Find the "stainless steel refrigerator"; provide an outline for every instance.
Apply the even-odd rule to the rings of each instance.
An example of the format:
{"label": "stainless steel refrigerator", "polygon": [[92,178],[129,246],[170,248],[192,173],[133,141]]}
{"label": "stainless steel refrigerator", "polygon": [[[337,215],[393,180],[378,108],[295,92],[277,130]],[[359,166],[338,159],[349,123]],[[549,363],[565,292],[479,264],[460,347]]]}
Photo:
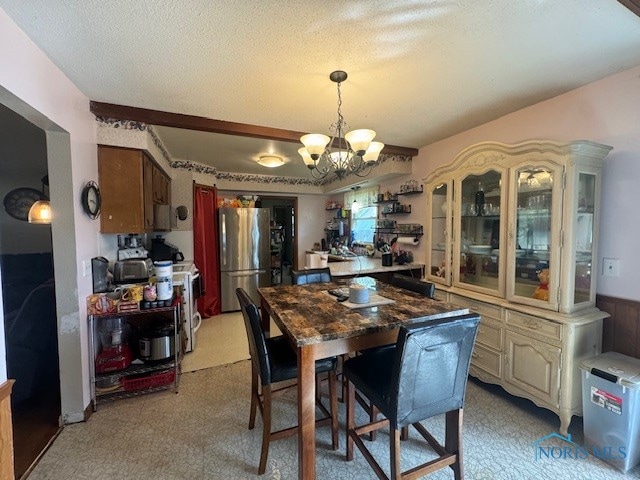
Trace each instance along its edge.
{"label": "stainless steel refrigerator", "polygon": [[235,291],[237,287],[243,287],[256,303],[261,304],[256,288],[271,285],[270,264],[270,208],[228,208],[219,208],[219,236],[221,283],[221,312],[240,310]]}

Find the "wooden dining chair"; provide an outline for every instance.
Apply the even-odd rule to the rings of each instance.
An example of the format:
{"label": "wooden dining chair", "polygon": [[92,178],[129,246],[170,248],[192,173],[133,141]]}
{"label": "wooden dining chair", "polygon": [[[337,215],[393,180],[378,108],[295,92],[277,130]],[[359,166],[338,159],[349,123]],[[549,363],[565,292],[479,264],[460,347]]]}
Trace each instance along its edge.
{"label": "wooden dining chair", "polygon": [[[394,273],[391,279],[391,285],[420,294],[429,298],[434,298],[435,294],[435,284],[405,275]],[[376,421],[379,412],[375,406],[367,401],[359,392],[356,392],[356,400],[369,416],[371,424]],[[401,437],[403,441],[408,439],[408,428],[403,428]],[[369,440],[374,441],[376,438],[376,431],[372,430],[369,434]],[[393,347],[393,344],[388,346],[374,347],[374,350],[377,349]],[[344,389],[344,381],[343,384],[343,391]]]}
{"label": "wooden dining chair", "polygon": [[[293,385],[289,385],[278,389],[272,389],[273,384],[295,379],[298,373],[296,353],[284,336],[266,338],[262,329],[259,309],[243,288],[236,288],[236,294],[239,301],[245,324],[248,339],[251,362],[251,400],[249,430],[255,427],[256,410],[259,410],[263,421],[263,430],[261,451],[258,472],[261,476],[265,471],[270,441],[297,435],[297,426],[271,432],[272,410],[272,394]],[[330,425],[332,434],[332,449],[338,449],[338,417],[336,375],[337,357],[332,357],[316,361],[316,374],[328,373],[330,410],[329,410],[318,400],[318,407],[324,416],[316,421],[317,425]]]}
{"label": "wooden dining chair", "polygon": [[[347,460],[353,460],[353,447],[355,443],[379,479],[417,478],[447,466],[453,469],[455,480],[463,479],[462,444],[462,430],[463,410],[469,366],[480,316],[475,313],[450,318],[428,321],[400,327],[397,343],[393,348],[370,351],[350,359],[344,364],[344,372],[349,382],[347,400]],[[440,457],[405,471],[401,472],[400,447],[400,430],[412,425]],[[361,435],[386,427],[390,427],[390,477],[387,476],[362,441]],[[355,388],[359,389],[379,410],[387,418],[359,426],[355,425]],[[433,437],[420,422],[434,416],[445,414],[444,446]]]}
{"label": "wooden dining chair", "polygon": [[292,281],[292,285],[299,285],[315,283],[321,283],[332,282],[331,270],[327,267],[326,268],[322,268],[299,270],[292,270],[291,275]]}

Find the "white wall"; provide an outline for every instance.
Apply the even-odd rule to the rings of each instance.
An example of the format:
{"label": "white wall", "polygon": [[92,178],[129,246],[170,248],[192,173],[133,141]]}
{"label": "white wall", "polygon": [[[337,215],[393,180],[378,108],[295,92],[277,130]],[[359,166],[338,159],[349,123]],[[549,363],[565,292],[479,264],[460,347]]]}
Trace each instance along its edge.
{"label": "white wall", "polygon": [[[604,161],[602,195],[602,210],[598,265],[602,272],[602,257],[620,259],[620,277],[598,276],[597,291],[600,294],[640,301],[640,256],[637,248],[640,237],[640,114],[640,67],[637,67],[505,116],[496,120],[422,148],[413,162],[413,178],[420,179],[440,165],[450,162],[462,149],[479,142],[491,140],[507,143],[515,143],[535,139],[544,139],[562,142],[584,139],[612,146],[613,149]],[[424,220],[425,211],[420,214]]]}
{"label": "white wall", "polygon": [[[81,421],[90,400],[87,346],[86,296],[92,292],[91,276],[82,277],[82,261],[97,255],[99,222],[90,220],[80,209],[80,196],[83,185],[90,180],[97,180],[97,159],[94,118],[89,109],[89,100],[31,41],[4,12],[0,9],[0,78],[0,103],[17,112],[47,132],[47,147],[49,160],[50,191],[54,218],[52,229],[56,281],[63,421],[68,422]],[[0,360],[0,374],[4,371],[6,363],[4,355]],[[3,326],[4,322],[0,320],[0,339],[4,338]]]}

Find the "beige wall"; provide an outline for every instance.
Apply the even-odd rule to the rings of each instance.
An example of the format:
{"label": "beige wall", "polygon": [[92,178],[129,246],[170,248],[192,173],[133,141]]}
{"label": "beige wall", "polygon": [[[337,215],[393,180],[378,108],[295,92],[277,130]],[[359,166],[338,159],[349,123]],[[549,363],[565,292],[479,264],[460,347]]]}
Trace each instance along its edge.
{"label": "beige wall", "polygon": [[[613,150],[604,160],[602,195],[602,208],[598,268],[601,273],[603,258],[620,258],[620,277],[608,277],[598,274],[597,293],[634,300],[640,300],[638,273],[640,269],[640,257],[637,253],[637,246],[640,235],[640,217],[638,205],[638,192],[640,188],[640,67],[636,67],[516,112],[420,149],[418,157],[414,158],[412,177],[420,180],[437,167],[450,161],[464,148],[482,141],[497,141],[507,143],[516,143],[528,140],[541,139],[563,142],[585,139],[612,146]],[[423,194],[413,205],[415,213],[411,216],[424,223],[425,215]],[[400,182],[382,186],[397,192]]]}
{"label": "beige wall", "polygon": [[[82,276],[82,262],[97,255],[99,222],[90,220],[80,208],[80,197],[83,185],[89,180],[97,180],[97,159],[94,118],[89,109],[89,101],[7,16],[0,8],[0,44],[4,46],[0,59],[0,103],[21,115],[46,132],[49,169],[51,202],[55,220],[52,227],[56,284],[63,420],[68,423],[84,419],[84,410],[90,400],[89,385],[87,328],[85,299],[92,289],[91,276]],[[0,384],[6,377],[4,347],[4,321],[0,321]]]}

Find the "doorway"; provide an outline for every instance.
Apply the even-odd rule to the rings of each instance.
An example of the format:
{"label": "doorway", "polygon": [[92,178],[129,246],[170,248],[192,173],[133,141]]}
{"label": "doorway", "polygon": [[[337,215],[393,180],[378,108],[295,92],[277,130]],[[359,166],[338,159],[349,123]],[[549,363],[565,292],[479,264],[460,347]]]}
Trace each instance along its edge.
{"label": "doorway", "polygon": [[24,215],[30,198],[32,204],[38,192],[49,195],[46,189],[48,167],[47,156],[47,140],[45,132],[12,110],[0,104],[0,194],[5,208],[0,212],[0,267],[2,274],[3,315],[8,378],[15,379],[11,400],[14,448],[14,471],[16,479],[22,478],[60,429],[61,406],[55,286],[53,263],[53,245],[50,224],[29,224]]}
{"label": "doorway", "polygon": [[271,275],[272,285],[291,283],[291,270],[297,269],[297,247],[296,243],[297,233],[297,225],[296,221],[297,209],[297,197],[275,197],[261,196],[261,206],[264,208],[269,208],[271,213],[271,230],[270,234],[271,248]]}

